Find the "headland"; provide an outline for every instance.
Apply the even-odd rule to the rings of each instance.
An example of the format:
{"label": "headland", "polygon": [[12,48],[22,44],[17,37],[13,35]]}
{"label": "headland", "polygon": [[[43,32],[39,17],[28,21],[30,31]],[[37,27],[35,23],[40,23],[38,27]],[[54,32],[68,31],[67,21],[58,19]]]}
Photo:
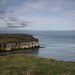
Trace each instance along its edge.
{"label": "headland", "polygon": [[39,47],[39,40],[38,39],[33,37],[32,35],[24,34],[0,34],[0,51],[7,51],[19,49],[26,49],[30,48]]}

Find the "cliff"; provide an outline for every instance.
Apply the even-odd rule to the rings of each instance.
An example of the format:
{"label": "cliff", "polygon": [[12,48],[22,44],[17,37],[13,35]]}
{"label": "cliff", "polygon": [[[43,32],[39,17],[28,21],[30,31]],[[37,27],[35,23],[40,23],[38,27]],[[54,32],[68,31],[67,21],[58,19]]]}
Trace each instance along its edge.
{"label": "cliff", "polygon": [[0,50],[3,50],[1,51],[6,50],[20,49],[24,49],[29,48],[38,47],[39,45],[39,40],[38,39],[33,37],[32,35],[20,34],[0,34]]}

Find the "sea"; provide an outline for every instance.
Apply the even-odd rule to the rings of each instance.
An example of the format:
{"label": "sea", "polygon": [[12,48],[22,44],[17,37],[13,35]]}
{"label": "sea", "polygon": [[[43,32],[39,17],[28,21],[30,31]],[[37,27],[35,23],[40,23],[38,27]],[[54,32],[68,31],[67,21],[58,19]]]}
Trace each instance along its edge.
{"label": "sea", "polygon": [[75,62],[75,36],[54,36],[40,35],[34,35],[34,37],[39,39],[39,44],[41,47],[37,49],[36,48],[28,50],[29,51],[25,50],[21,50],[6,52],[0,52],[0,56],[5,56],[15,54],[27,54],[31,55],[38,56],[45,58],[54,58],[58,60],[71,61]]}

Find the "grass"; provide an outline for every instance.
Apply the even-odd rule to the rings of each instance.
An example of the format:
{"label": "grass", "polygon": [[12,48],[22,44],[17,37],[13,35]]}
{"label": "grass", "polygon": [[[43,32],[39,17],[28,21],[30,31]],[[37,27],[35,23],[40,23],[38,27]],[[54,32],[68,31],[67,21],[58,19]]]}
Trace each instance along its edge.
{"label": "grass", "polygon": [[33,37],[32,35],[26,34],[0,34],[0,44],[5,43],[15,43],[26,42],[39,41],[38,39]]}
{"label": "grass", "polygon": [[33,35],[25,34],[0,34],[0,37],[14,37],[25,36],[31,36]]}
{"label": "grass", "polygon": [[46,59],[41,57],[28,55],[18,54],[13,54],[15,55],[5,56],[0,56],[0,75],[75,75],[75,62],[67,62],[60,60],[52,59],[54,58]]}

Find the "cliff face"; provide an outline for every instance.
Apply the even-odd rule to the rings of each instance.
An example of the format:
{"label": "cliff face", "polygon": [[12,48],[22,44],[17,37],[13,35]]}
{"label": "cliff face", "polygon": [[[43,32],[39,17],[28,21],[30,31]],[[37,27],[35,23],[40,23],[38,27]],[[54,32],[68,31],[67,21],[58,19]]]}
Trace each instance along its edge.
{"label": "cliff face", "polygon": [[[12,50],[15,49],[13,50],[17,49],[21,49],[32,48],[40,46],[39,45],[39,40],[33,37],[34,36],[24,35],[14,35],[12,34],[11,36],[7,36],[9,35],[5,36],[1,35],[0,38],[0,50]],[[5,34],[4,33],[4,35],[5,35]]]}

